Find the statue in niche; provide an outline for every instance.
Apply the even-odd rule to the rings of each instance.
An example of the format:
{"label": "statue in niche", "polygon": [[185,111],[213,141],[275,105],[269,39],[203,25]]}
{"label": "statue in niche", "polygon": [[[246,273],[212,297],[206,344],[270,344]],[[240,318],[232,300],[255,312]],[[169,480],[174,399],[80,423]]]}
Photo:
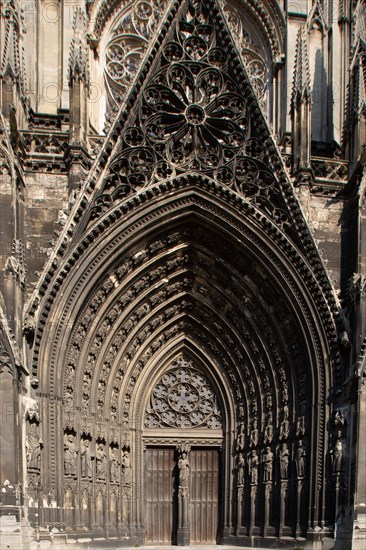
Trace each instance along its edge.
{"label": "statue in niche", "polygon": [[255,449],[253,449],[250,453],[248,459],[248,468],[250,479],[252,485],[257,485],[258,483],[258,474],[259,458]]}
{"label": "statue in niche", "polygon": [[82,446],[80,455],[81,459],[81,477],[91,479],[92,477],[92,458],[93,458],[90,447],[90,442],[87,438],[82,441]]}
{"label": "statue in niche", "polygon": [[267,424],[265,428],[264,435],[264,443],[270,444],[271,442],[272,444],[273,436],[273,430],[272,419],[270,415],[268,417]]}
{"label": "statue in niche", "polygon": [[[331,449],[332,468],[333,474],[340,474],[344,469],[343,443],[341,438],[338,438],[335,443],[333,449]],[[339,434],[340,436],[340,431]]]}
{"label": "statue in niche", "polygon": [[298,436],[302,436],[305,434],[306,428],[306,413],[307,407],[306,402],[305,400],[300,403],[299,417],[298,415],[297,422],[296,435]]}
{"label": "statue in niche", "polygon": [[122,483],[126,485],[131,485],[131,468],[129,452],[128,450],[125,450],[122,455],[121,465],[122,467]]}
{"label": "statue in niche", "polygon": [[284,410],[283,420],[280,427],[280,434],[279,439],[282,440],[286,440],[289,436],[290,430],[290,426],[288,418],[288,412]]}
{"label": "statue in niche", "polygon": [[264,451],[263,458],[263,462],[264,466],[263,471],[263,481],[265,482],[272,481],[273,461],[274,456],[272,451],[270,447],[268,446],[267,446]]}
{"label": "statue in niche", "polygon": [[106,478],[107,462],[107,458],[104,446],[105,445],[101,442],[97,444],[95,459],[96,457],[96,475],[98,480],[105,480]]}
{"label": "statue in niche", "polygon": [[65,436],[64,451],[64,471],[65,475],[76,476],[77,474],[77,459],[78,451],[77,451],[73,434],[69,434]]}
{"label": "statue in niche", "polygon": [[345,423],[345,418],[343,414],[340,410],[337,410],[335,413],[334,422],[334,426],[343,427]]}
{"label": "statue in niche", "polygon": [[118,450],[116,447],[112,447],[110,451],[110,481],[113,482],[118,482],[119,480],[119,471],[120,463],[118,457]]}
{"label": "statue in niche", "polygon": [[240,429],[237,439],[236,451],[243,451],[244,449],[245,438],[244,431],[244,423],[241,423],[240,425]]}
{"label": "statue in niche", "polygon": [[287,480],[288,478],[289,462],[289,451],[288,447],[286,443],[282,443],[282,445],[280,451],[280,474],[281,480]]}
{"label": "statue in niche", "polygon": [[250,446],[252,447],[256,447],[258,444],[259,437],[258,432],[258,427],[257,429],[258,423],[256,418],[254,418],[250,435]]}
{"label": "statue in niche", "polygon": [[41,441],[38,432],[38,427],[36,423],[32,422],[29,426],[26,436],[25,444],[26,450],[27,469],[31,470],[40,470],[41,452]]}
{"label": "statue in niche", "polygon": [[241,451],[238,456],[237,467],[237,485],[244,485],[244,474],[245,460],[244,455]]}
{"label": "statue in niche", "polygon": [[188,457],[186,452],[184,451],[183,451],[178,461],[179,477],[179,487],[186,488],[189,486],[189,473],[190,465]]}
{"label": "statue in niche", "polygon": [[297,476],[299,478],[305,477],[305,463],[306,451],[304,446],[303,445],[302,440],[299,440],[298,443],[295,455],[295,460]]}

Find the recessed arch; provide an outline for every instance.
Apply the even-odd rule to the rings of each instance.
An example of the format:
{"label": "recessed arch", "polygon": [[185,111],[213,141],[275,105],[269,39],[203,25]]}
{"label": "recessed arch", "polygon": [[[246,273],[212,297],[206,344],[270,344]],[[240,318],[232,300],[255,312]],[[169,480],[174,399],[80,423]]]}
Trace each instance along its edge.
{"label": "recessed arch", "polygon": [[[143,504],[126,511],[127,491],[136,490],[142,504],[141,482],[143,478],[143,419],[149,391],[169,361],[185,352],[206,370],[219,391],[224,415],[222,443],[225,491],[234,492],[238,441],[243,441],[245,455],[254,449],[261,461],[264,446],[271,446],[276,462],[282,443],[288,445],[293,458],[300,437],[309,454],[307,469],[310,479],[322,477],[325,471],[326,423],[330,413],[325,398],[329,394],[337,357],[334,351],[335,330],[328,302],[301,251],[256,208],[219,187],[193,176],[173,182],[175,193],[168,185],[136,197],[128,204],[117,205],[89,227],[82,243],[69,250],[58,267],[38,313],[47,317],[47,322],[38,325],[35,336],[34,371],[38,375],[45,403],[55,398],[63,402],[62,431],[73,430],[76,446],[82,434],[89,434],[92,446],[103,436],[103,448],[107,461],[113,447],[122,461],[123,453],[131,454],[134,466],[132,486],[118,488],[125,516],[143,526]],[[306,485],[305,499],[311,506],[311,519],[321,515],[321,498],[314,485]],[[239,518],[237,505],[227,496],[222,517],[231,522],[248,521]],[[57,452],[60,433],[55,426],[49,426],[52,432],[50,454]],[[68,480],[61,477],[49,481],[61,485]]]}

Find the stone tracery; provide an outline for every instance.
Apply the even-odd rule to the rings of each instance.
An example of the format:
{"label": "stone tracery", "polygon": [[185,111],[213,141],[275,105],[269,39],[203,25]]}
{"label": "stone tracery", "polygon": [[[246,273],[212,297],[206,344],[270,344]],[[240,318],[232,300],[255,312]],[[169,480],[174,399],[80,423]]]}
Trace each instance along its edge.
{"label": "stone tracery", "polygon": [[217,405],[215,395],[210,384],[204,375],[194,368],[191,361],[187,361],[182,357],[172,363],[163,374],[153,388],[149,402],[146,408],[145,427],[150,428],[161,427],[188,428],[197,427],[215,429],[221,427],[221,415]]}

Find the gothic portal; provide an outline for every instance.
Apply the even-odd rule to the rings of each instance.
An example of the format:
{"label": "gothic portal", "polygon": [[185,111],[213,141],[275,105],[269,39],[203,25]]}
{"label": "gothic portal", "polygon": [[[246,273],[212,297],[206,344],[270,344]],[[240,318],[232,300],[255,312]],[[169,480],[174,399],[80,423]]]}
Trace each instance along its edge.
{"label": "gothic portal", "polygon": [[366,33],[365,1],[299,0],[295,3],[273,0],[80,1],[56,3],[1,1],[0,140],[1,243],[2,247],[0,389],[3,408],[1,435],[1,535],[10,547],[36,548],[43,541],[100,546],[230,544],[238,546],[362,549],[366,539],[365,426],[364,237]]}

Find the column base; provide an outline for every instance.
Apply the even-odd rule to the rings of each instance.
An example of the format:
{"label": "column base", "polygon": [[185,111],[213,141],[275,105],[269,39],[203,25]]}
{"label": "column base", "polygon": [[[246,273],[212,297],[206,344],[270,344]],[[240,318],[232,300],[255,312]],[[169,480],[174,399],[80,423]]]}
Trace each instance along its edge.
{"label": "column base", "polygon": [[190,529],[188,528],[178,528],[177,533],[177,546],[189,546],[190,542]]}

